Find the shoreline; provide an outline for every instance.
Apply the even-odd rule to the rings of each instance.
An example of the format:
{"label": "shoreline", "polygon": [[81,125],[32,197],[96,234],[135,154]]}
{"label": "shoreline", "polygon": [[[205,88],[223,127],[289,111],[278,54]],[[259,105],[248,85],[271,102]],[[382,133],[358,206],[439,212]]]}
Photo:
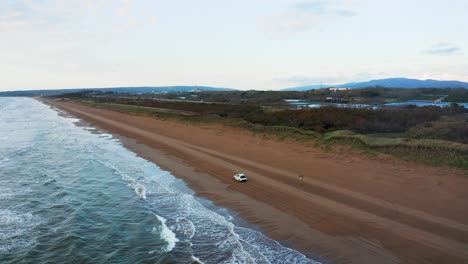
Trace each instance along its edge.
{"label": "shoreline", "polygon": [[[249,215],[247,219],[245,218],[246,214],[241,212],[246,209],[241,205],[237,204],[222,202],[227,197],[233,197],[240,201],[250,199],[244,195],[231,191],[226,184],[208,174],[196,171],[194,168],[177,159],[176,157],[172,157],[166,153],[158,152],[153,149],[139,143],[132,139],[121,135],[115,135],[122,143],[124,147],[136,153],[138,156],[154,163],[163,170],[168,171],[177,178],[184,180],[185,184],[193,191],[195,196],[201,198],[208,200],[218,207],[225,208],[232,213],[236,213],[232,216],[238,221],[244,222],[240,227],[249,228],[260,232],[266,236],[261,227],[262,223],[258,223],[258,217],[254,215]],[[306,257],[324,264],[328,262],[320,256],[313,252],[309,252],[304,249],[295,248],[293,244],[291,244],[287,241],[283,241],[267,236],[268,237],[278,242],[283,246],[296,250],[305,255]],[[202,176],[209,183],[210,189],[222,190],[226,192],[225,197],[207,190],[207,185],[201,187],[198,181],[192,180],[185,175],[189,175]],[[285,217],[282,213],[267,204],[257,201],[249,201],[253,207],[263,207],[266,212],[276,217]],[[303,224],[298,221],[293,224],[300,225]]]}
{"label": "shoreline", "polygon": [[[258,227],[267,236],[278,241],[285,241],[287,245],[318,261],[326,263],[418,263],[423,260],[429,263],[461,263],[467,260],[468,220],[466,212],[468,197],[466,182],[459,172],[445,168],[434,168],[406,162],[378,158],[374,160],[357,155],[343,159],[342,154],[328,153],[298,144],[262,139],[225,127],[196,127],[171,121],[165,121],[79,105],[75,103],[40,100],[45,103],[60,109],[120,138],[124,146],[185,181],[197,196],[206,198],[218,205],[235,211],[248,222]],[[252,178],[246,185],[233,182],[231,175],[237,171],[247,172]],[[410,188],[415,194],[396,195],[391,193],[417,179],[424,189],[416,184]],[[416,197],[429,191],[443,194],[441,201],[430,197],[424,199]],[[305,180],[299,183],[295,177],[299,173],[305,173]],[[452,205],[447,208],[443,204],[451,201]],[[350,174],[347,179],[340,174]],[[311,173],[310,168],[320,173]],[[224,144],[216,144],[216,140]]]}
{"label": "shoreline", "polygon": [[[296,250],[311,260],[326,264],[330,262],[316,253],[303,249],[296,248],[293,244],[286,240],[275,239],[264,233],[261,227],[262,223],[258,223],[258,218],[254,216],[249,216],[250,220],[244,218],[242,213],[236,210],[242,210],[243,208],[237,204],[230,204],[228,205],[219,200],[224,198],[219,196],[215,193],[210,193],[205,186],[200,186],[199,182],[185,176],[190,175],[201,176],[210,183],[210,189],[223,190],[227,196],[235,197],[239,200],[250,199],[243,194],[234,192],[228,189],[226,184],[208,174],[198,171],[171,154],[152,148],[137,142],[137,140],[118,134],[112,132],[94,125],[90,122],[83,119],[76,115],[71,114],[60,108],[42,101],[40,101],[55,110],[60,110],[59,115],[69,118],[77,118],[81,120],[74,124],[83,127],[93,127],[92,133],[103,133],[112,134],[113,137],[119,140],[124,147],[133,152],[142,158],[152,162],[161,169],[169,172],[176,177],[183,180],[187,187],[191,189],[196,197],[208,200],[214,204],[214,206],[227,209],[231,215],[235,219],[236,225],[240,223],[239,227],[248,228],[260,232],[269,238],[274,240],[284,247]],[[273,216],[280,217],[285,217],[281,212],[266,204],[255,200],[249,202],[252,206],[265,207],[265,211]],[[292,224],[303,225],[298,221]]]}

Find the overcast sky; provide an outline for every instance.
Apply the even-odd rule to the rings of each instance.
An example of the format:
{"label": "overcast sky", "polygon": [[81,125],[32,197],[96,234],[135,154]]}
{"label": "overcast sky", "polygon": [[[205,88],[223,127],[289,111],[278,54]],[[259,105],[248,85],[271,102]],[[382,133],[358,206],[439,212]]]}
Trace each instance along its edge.
{"label": "overcast sky", "polygon": [[402,77],[468,81],[468,0],[462,0],[333,0],[311,1],[275,0],[120,0],[0,0],[0,90],[95,87],[135,86],[200,85],[246,89],[274,89],[311,84],[331,84],[391,77]]}

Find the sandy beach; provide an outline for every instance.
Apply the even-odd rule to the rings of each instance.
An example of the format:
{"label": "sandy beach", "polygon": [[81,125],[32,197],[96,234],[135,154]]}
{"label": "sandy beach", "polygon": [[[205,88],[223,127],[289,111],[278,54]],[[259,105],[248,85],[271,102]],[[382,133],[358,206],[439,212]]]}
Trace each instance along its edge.
{"label": "sandy beach", "polygon": [[[282,141],[253,134],[246,130],[218,125],[195,126],[172,120],[163,120],[91,107],[71,102],[40,99],[46,103],[69,113],[120,138],[126,147],[184,180],[199,196],[208,198],[218,205],[232,209],[250,223],[259,227],[266,235],[302,252],[313,259],[326,263],[468,263],[468,180],[462,171],[448,168],[428,166],[400,160],[386,155],[368,156],[348,150],[328,152],[318,148],[290,140]],[[232,179],[232,175],[241,171],[249,175],[248,183],[238,183]],[[303,180],[298,180],[298,175],[305,175]]]}

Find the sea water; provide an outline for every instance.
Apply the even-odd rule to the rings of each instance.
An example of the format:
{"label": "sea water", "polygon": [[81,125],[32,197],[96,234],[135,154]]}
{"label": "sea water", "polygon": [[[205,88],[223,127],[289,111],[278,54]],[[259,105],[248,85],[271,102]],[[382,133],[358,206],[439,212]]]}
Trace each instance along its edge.
{"label": "sea water", "polygon": [[234,217],[227,210],[213,206],[205,200],[195,197],[193,192],[179,179],[150,162],[125,149],[118,140],[107,134],[93,132],[93,128],[75,125],[78,119],[64,117],[55,110],[31,98],[0,98],[0,263],[316,263],[298,252],[283,246],[252,229],[235,225]]}

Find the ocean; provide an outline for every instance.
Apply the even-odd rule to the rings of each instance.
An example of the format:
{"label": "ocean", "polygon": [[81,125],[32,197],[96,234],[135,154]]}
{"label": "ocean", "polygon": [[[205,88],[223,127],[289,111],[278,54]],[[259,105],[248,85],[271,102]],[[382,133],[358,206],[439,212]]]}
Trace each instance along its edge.
{"label": "ocean", "polygon": [[286,247],[264,235],[255,228],[243,224],[234,213],[195,195],[182,180],[123,147],[120,141],[91,127],[78,126],[78,119],[68,117],[59,111],[30,98],[0,98],[0,263],[316,263],[299,252]]}

